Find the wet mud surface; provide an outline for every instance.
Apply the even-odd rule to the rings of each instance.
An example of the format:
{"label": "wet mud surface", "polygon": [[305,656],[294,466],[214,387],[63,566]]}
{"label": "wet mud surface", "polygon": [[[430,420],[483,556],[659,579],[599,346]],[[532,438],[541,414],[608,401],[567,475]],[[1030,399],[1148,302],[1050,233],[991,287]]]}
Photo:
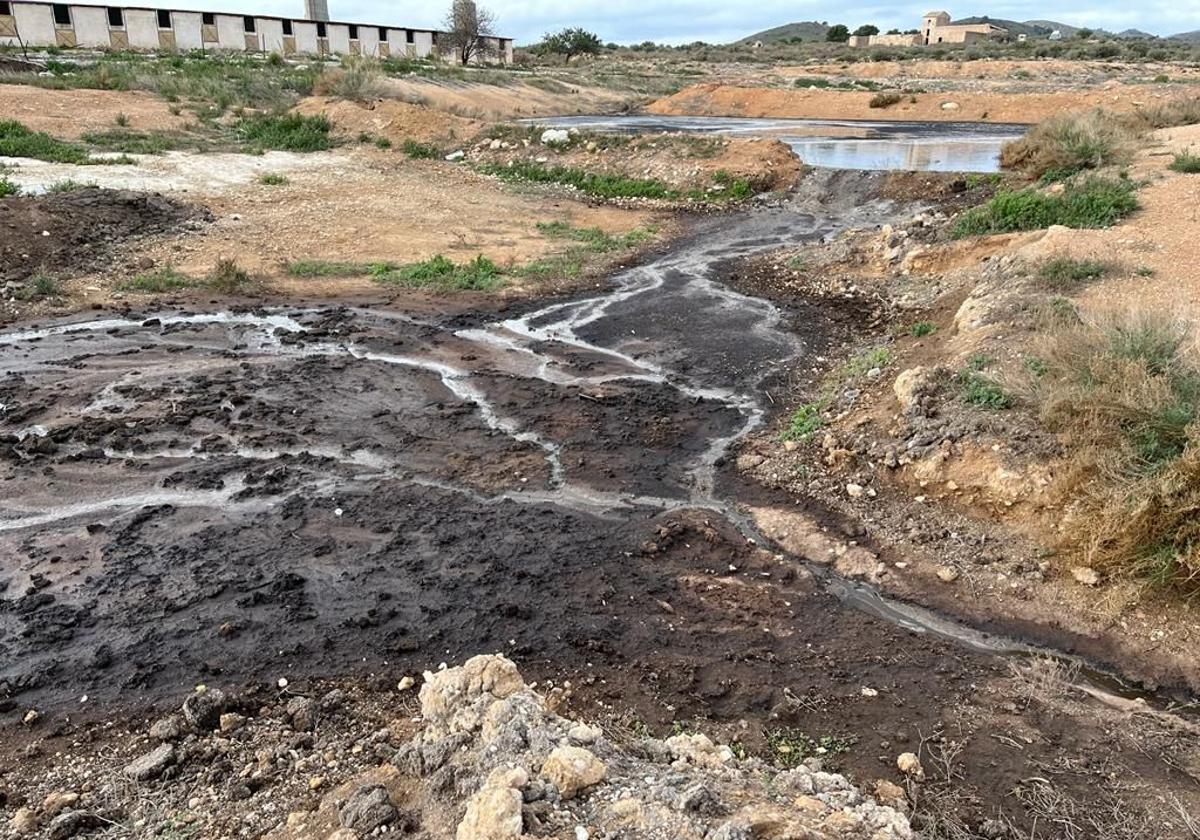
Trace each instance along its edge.
{"label": "wet mud surface", "polygon": [[207,211],[157,194],[83,187],[78,189],[36,196],[19,196],[0,199],[0,283],[23,280],[40,272],[56,274],[68,271],[89,271],[105,266],[114,246],[131,238],[170,230],[189,220],[203,221],[209,218]]}
{"label": "wet mud surface", "polygon": [[[1075,727],[1065,748],[1056,720],[1019,752],[979,732],[1017,707],[984,687],[1010,674],[1011,661],[911,630],[841,602],[796,557],[784,556],[740,530],[719,479],[730,445],[764,421],[772,388],[789,360],[824,350],[841,315],[815,307],[783,313],[767,302],[735,293],[717,280],[727,260],[833,230],[833,222],[799,204],[701,222],[693,239],[619,276],[605,292],[512,314],[437,317],[381,308],[271,308],[241,311],[161,312],[11,328],[0,334],[0,726],[15,725],[25,709],[70,712],[86,694],[90,709],[137,709],[180,696],[193,685],[372,674],[394,683],[397,676],[487,651],[505,652],[535,679],[571,679],[577,704],[656,728],[703,717],[720,723],[752,748],[763,749],[774,731],[789,728],[858,745],[837,760],[862,780],[894,773],[895,756],[958,724],[975,751],[965,768],[973,794],[953,807],[968,823],[983,821],[1037,760],[1096,748],[1109,734]],[[840,223],[885,217],[889,207],[868,202],[841,216]]]}

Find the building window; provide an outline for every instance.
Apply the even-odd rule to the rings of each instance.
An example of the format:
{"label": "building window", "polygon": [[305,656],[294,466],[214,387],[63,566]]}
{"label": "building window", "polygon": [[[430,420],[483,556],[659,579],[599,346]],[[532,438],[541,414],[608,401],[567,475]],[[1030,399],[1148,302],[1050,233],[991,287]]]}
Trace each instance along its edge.
{"label": "building window", "polygon": [[0,0],[0,16],[11,16],[12,13],[10,3],[6,0]]}
{"label": "building window", "polygon": [[161,10],[157,10],[157,24],[159,29],[172,29],[170,10]]}
{"label": "building window", "polygon": [[256,32],[256,21],[254,17],[250,16],[244,16],[243,19],[244,33],[252,34]]}
{"label": "building window", "polygon": [[435,47],[438,43],[438,34],[436,31],[431,33],[431,42]]}
{"label": "building window", "polygon": [[111,28],[123,28],[124,24],[122,11],[120,8],[110,7],[107,9],[108,23]]}
{"label": "building window", "polygon": [[319,38],[323,38],[327,37],[327,30],[326,23],[321,21],[316,22],[317,31],[317,35]]}
{"label": "building window", "polygon": [[282,20],[282,27],[283,35],[288,36],[293,36],[293,25],[292,20],[288,19]]}
{"label": "building window", "polygon": [[56,25],[65,26],[69,26],[72,24],[69,6],[62,4],[53,4],[52,8],[54,21]]}
{"label": "building window", "polygon": [[358,26],[352,24],[348,25],[349,37],[350,40],[358,40],[359,36]]}
{"label": "building window", "polygon": [[406,35],[405,39],[407,44],[413,44],[415,41],[415,34],[413,30],[406,30]]}
{"label": "building window", "polygon": [[215,13],[202,13],[202,25],[209,26],[215,25]]}
{"label": "building window", "polygon": [[379,33],[379,43],[386,43],[388,39],[388,29],[385,27],[380,27],[378,31]]}

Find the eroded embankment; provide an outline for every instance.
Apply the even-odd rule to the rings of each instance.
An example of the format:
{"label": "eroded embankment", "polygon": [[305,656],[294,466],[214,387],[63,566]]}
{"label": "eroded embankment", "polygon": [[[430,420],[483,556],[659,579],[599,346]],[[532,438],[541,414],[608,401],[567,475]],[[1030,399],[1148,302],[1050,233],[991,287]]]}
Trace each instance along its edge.
{"label": "eroded embankment", "polygon": [[[487,650],[503,650],[535,676],[568,675],[592,708],[661,726],[694,716],[746,722],[740,737],[754,749],[778,743],[777,731],[837,736],[841,763],[865,779],[894,764],[894,754],[956,728],[973,750],[944,780],[966,779],[979,793],[947,806],[964,820],[978,824],[1039,761],[1076,760],[1112,737],[1101,719],[1078,719],[1068,748],[1054,738],[1059,719],[1019,752],[987,732],[1044,725],[1011,701],[1019,684],[1008,661],[843,605],[796,558],[765,549],[738,532],[713,484],[729,445],[764,421],[784,362],[823,350],[831,335],[828,314],[816,306],[785,316],[769,303],[735,293],[716,280],[718,267],[732,259],[888,217],[888,203],[868,200],[870,176],[825,175],[824,205],[805,201],[703,221],[694,236],[591,297],[561,301],[519,316],[419,317],[393,310],[275,308],[232,312],[166,312],[23,328],[1,333],[5,509],[0,518],[2,707],[13,721],[31,707],[55,715],[86,701],[96,716],[178,694],[185,686],[369,672],[395,676]],[[1132,748],[1127,765],[1146,777],[1167,772]],[[1063,785],[1073,797],[1097,782],[1087,774]]]}

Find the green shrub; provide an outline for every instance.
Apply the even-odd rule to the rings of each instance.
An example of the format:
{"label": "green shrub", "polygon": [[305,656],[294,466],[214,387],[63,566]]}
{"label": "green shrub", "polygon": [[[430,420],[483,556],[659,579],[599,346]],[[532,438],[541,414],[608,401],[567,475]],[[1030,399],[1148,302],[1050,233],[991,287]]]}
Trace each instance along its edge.
{"label": "green shrub", "polygon": [[382,95],[384,74],[380,62],[376,59],[364,56],[345,56],[342,60],[340,69],[329,71],[322,75],[317,85],[325,92],[336,97],[349,100],[363,102],[375,99]]}
{"label": "green shrub", "polygon": [[61,286],[55,278],[48,274],[41,272],[34,275],[26,281],[17,292],[16,297],[21,300],[26,301],[42,300],[57,297],[62,294]]}
{"label": "green shrub", "polygon": [[1080,184],[1069,185],[1062,194],[1051,194],[1032,188],[1016,191],[1001,191],[989,201],[962,214],[951,228],[955,237],[1040,229],[1056,224],[1076,228],[1098,228],[1110,226],[1139,208],[1132,183],[1124,180],[1093,177]]}
{"label": "green shrub", "polygon": [[784,440],[805,440],[825,424],[822,413],[828,408],[828,402],[825,400],[803,404],[792,413],[787,427],[782,434]]}
{"label": "green shrub", "polygon": [[963,397],[969,404],[996,410],[1009,408],[1013,403],[1013,399],[1002,387],[999,383],[972,370],[967,370],[959,375],[959,381],[962,389]]}
{"label": "green shrub", "polygon": [[16,120],[6,119],[0,121],[0,156],[30,158],[52,162],[78,164],[88,162],[88,152],[80,145],[56,139],[43,132],[34,132]]}
{"label": "green shrub", "polygon": [[343,277],[362,276],[394,270],[396,266],[385,263],[370,263],[316,259],[300,259],[285,263],[285,269],[289,275],[300,277]]}
{"label": "green shrub", "polygon": [[496,264],[481,254],[468,263],[458,264],[440,254],[427,260],[399,267],[383,266],[373,267],[371,273],[379,282],[417,288],[429,287],[441,289],[470,290],[489,290],[501,285],[503,281],[502,273]]}
{"label": "green shrub", "polygon": [[4,174],[0,174],[0,198],[20,195],[21,189],[19,185],[12,181]]}
{"label": "green shrub", "polygon": [[232,259],[223,258],[218,260],[217,264],[205,279],[205,285],[219,292],[227,294],[242,294],[261,285],[253,278]]}
{"label": "green shrub", "polygon": [[401,146],[401,151],[408,157],[412,159],[439,159],[443,156],[441,150],[433,144],[420,142],[411,138],[404,140]]}
{"label": "green shrub", "polygon": [[1018,169],[1034,177],[1044,177],[1052,173],[1057,181],[1080,171],[1128,162],[1132,157],[1133,142],[1138,131],[1126,121],[1100,109],[1088,112],[1056,115],[1034,125],[1022,138],[1003,144],[1000,163],[1004,168]]}
{"label": "green shrub", "polygon": [[46,192],[52,194],[69,192],[87,188],[97,188],[97,184],[93,182],[82,182],[69,178],[52,183],[47,187]]}
{"label": "green shrub", "polygon": [[330,134],[332,126],[326,115],[307,115],[289,113],[280,115],[254,115],[240,118],[235,125],[235,132],[243,144],[256,149],[274,149],[301,152],[311,152],[331,149],[334,144]]}
{"label": "green shrub", "polygon": [[189,145],[183,138],[163,132],[142,132],[123,129],[116,129],[99,132],[86,132],[81,135],[81,140],[90,146],[107,151],[118,151],[131,154],[157,155],[169,150],[185,147]]}
{"label": "green shrub", "polygon": [[1170,169],[1177,172],[1193,174],[1200,173],[1200,155],[1193,154],[1189,151],[1175,154],[1173,159],[1169,166]]}
{"label": "green shrub", "polygon": [[289,179],[285,176],[279,173],[273,172],[265,172],[260,175],[258,180],[262,185],[275,186],[285,185],[289,183]]}
{"label": "green shrub", "polygon": [[923,337],[933,334],[937,328],[936,324],[928,321],[921,321],[913,324],[909,329],[909,333],[914,337]]}
{"label": "green shrub", "polygon": [[536,225],[538,230],[549,238],[573,241],[589,251],[604,253],[628,248],[642,243],[653,237],[653,230],[638,228],[622,234],[609,234],[598,227],[584,228],[576,228],[562,220],[548,223],[540,222]]}

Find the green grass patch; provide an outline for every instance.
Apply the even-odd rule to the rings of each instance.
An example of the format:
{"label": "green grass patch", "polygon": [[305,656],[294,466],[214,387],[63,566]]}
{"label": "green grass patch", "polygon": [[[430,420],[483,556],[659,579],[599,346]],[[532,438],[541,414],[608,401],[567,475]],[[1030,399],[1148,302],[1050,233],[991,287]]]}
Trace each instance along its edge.
{"label": "green grass patch", "polygon": [[163,293],[202,285],[202,280],[179,272],[172,267],[168,266],[151,272],[140,274],[119,283],[117,288],[122,291],[130,291],[142,293]]}
{"label": "green grass patch", "polygon": [[401,145],[401,150],[405,155],[411,159],[439,159],[443,156],[441,151],[435,144],[420,142],[410,138],[403,141]]}
{"label": "green grass patch", "polygon": [[264,172],[259,177],[259,183],[268,186],[281,186],[289,183],[289,179],[285,176],[279,173],[273,172]]}
{"label": "green grass patch", "polygon": [[5,174],[0,174],[0,198],[15,196],[20,195],[21,191],[20,186],[11,180]]}
{"label": "green grass patch", "polygon": [[38,273],[25,281],[15,295],[17,299],[24,301],[35,301],[48,299],[60,296],[62,291],[59,281],[47,273]]}
{"label": "green grass patch", "polygon": [[87,132],[81,135],[81,140],[90,146],[105,151],[115,151],[130,154],[158,155],[170,150],[184,148],[193,145],[180,136],[163,132],[142,132],[119,128],[100,132]]}
{"label": "green grass patch", "polygon": [[998,382],[976,371],[969,369],[959,374],[958,380],[964,400],[969,404],[994,410],[1001,410],[1009,408],[1015,403],[1012,396],[1006,392]]}
{"label": "green grass patch", "polygon": [[1200,156],[1187,151],[1175,154],[1172,161],[1169,165],[1169,169],[1180,173],[1195,174],[1200,173]]}
{"label": "green grass patch", "polygon": [[280,115],[253,115],[240,118],[233,128],[241,143],[252,149],[264,150],[269,149],[299,152],[310,152],[327,150],[333,147],[334,141],[330,134],[332,125],[327,116],[289,113]]}
{"label": "green grass patch", "polygon": [[1015,191],[1002,191],[987,202],[962,214],[952,227],[952,234],[957,237],[1042,229],[1056,224],[1074,228],[1101,228],[1110,226],[1139,208],[1133,184],[1125,180],[1093,177],[1080,184],[1069,185],[1058,195],[1031,188]]}
{"label": "green grass patch", "polygon": [[16,120],[0,120],[0,156],[37,159],[52,162],[76,164],[87,163],[89,155],[85,148],[77,144],[56,139],[43,132],[34,132]]}
{"label": "green grass patch", "polygon": [[483,255],[479,255],[469,262],[459,264],[440,254],[427,260],[398,267],[384,266],[370,271],[376,280],[383,283],[414,288],[431,288],[447,290],[491,290],[503,284],[502,272],[495,263]]}
{"label": "green grass patch", "polygon": [[886,347],[877,347],[860,352],[838,368],[834,378],[843,383],[859,379],[873,370],[887,368],[894,360],[894,354]]}
{"label": "green grass patch", "polygon": [[317,259],[301,259],[285,263],[285,270],[292,276],[305,278],[328,277],[350,277],[384,273],[397,269],[395,264],[378,262],[374,263]]}
{"label": "green grass patch", "polygon": [[1065,257],[1058,257],[1045,262],[1038,268],[1038,277],[1043,286],[1055,290],[1069,290],[1090,282],[1100,280],[1112,271],[1112,265],[1105,261],[1088,259],[1078,260]]}
{"label": "green grass patch", "polygon": [[920,321],[913,324],[909,327],[909,334],[914,337],[921,338],[933,334],[937,329],[936,324],[928,321]]}
{"label": "green grass patch", "polygon": [[643,228],[638,228],[622,234],[609,234],[598,227],[578,228],[562,221],[537,223],[537,229],[549,238],[570,241],[578,244],[590,252],[603,253],[626,249],[643,243],[653,237],[654,230]]}
{"label": "green grass patch", "polygon": [[97,184],[93,182],[82,182],[71,178],[67,178],[56,182],[47,187],[46,193],[65,193],[87,188],[98,188]]}
{"label": "green grass patch", "polygon": [[215,267],[205,279],[205,285],[219,292],[227,294],[241,294],[254,289],[262,285],[232,259],[219,259]]}
{"label": "green grass patch", "polygon": [[823,412],[827,409],[829,404],[827,400],[819,400],[819,401],[806,403],[797,408],[792,414],[782,436],[783,440],[805,440],[824,425]]}
{"label": "green grass patch", "polygon": [[487,164],[482,167],[483,172],[508,181],[523,181],[571,186],[586,194],[601,198],[640,198],[669,199],[681,197],[679,192],[660,180],[651,178],[633,178],[618,174],[592,173],[579,169],[562,166],[546,166],[532,161],[518,160],[509,165]]}

